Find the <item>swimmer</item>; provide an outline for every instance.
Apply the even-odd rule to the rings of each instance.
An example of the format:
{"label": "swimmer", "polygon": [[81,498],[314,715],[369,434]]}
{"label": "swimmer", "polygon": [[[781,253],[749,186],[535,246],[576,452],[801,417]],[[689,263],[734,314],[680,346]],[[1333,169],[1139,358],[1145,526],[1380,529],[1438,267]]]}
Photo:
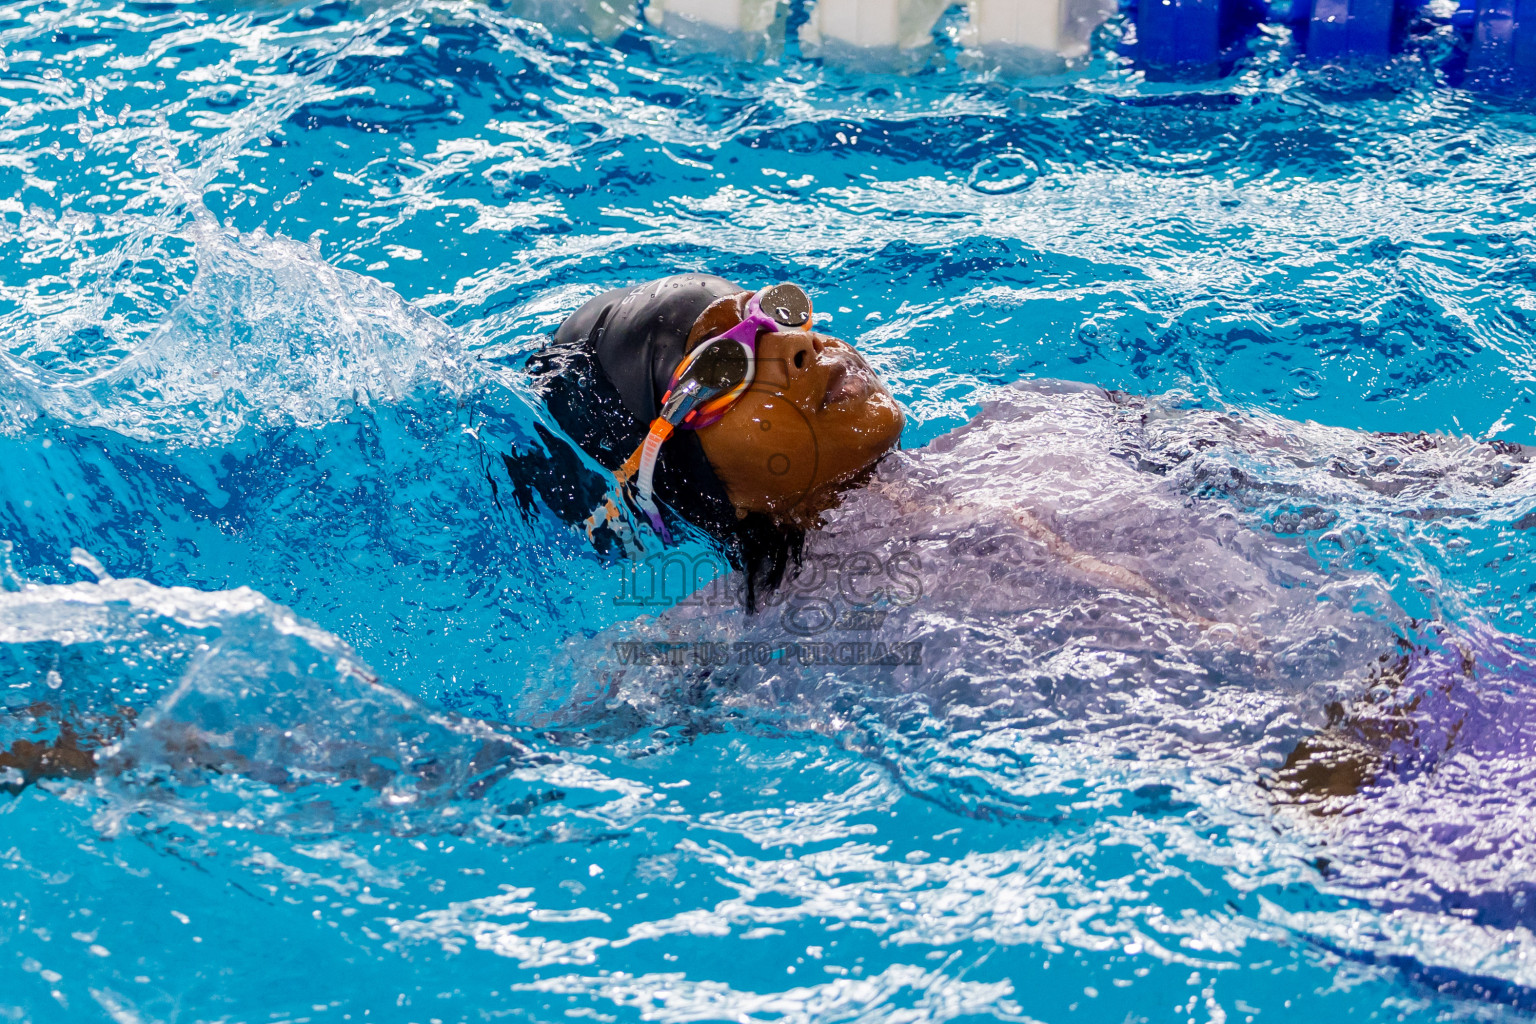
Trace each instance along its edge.
{"label": "swimmer", "polygon": [[[690,529],[714,540],[743,583],[738,609],[690,601],[617,629],[611,646],[582,638],[572,664],[625,640],[718,639],[715,649],[783,650],[810,637],[826,656],[922,645],[922,663],[797,668],[782,660],[691,669],[698,685],[677,687],[674,671],[613,662],[595,672],[576,666],[557,685],[579,689],[563,706],[589,710],[655,703],[655,693],[709,693],[709,700],[806,709],[807,719],[829,729],[885,716],[891,737],[910,728],[903,715],[946,719],[957,729],[1026,722],[1048,729],[1137,729],[1124,710],[1142,704],[1175,708],[1215,700],[1190,721],[1240,752],[1272,741],[1277,798],[1320,806],[1365,788],[1413,735],[1398,707],[1425,689],[1453,690],[1470,677],[1455,658],[1425,652],[1423,630],[1397,606],[1380,576],[1319,566],[1301,531],[1243,527],[1229,503],[1196,496],[1252,484],[1243,459],[1270,465],[1329,465],[1322,479],[1348,482],[1351,459],[1371,465],[1330,501],[1410,500],[1459,475],[1485,491],[1517,477],[1526,449],[1465,439],[1336,431],[1337,452],[1307,451],[1286,420],[1182,408],[1081,384],[1024,380],[1006,389],[972,422],[916,451],[896,453],[905,417],[893,395],[851,345],[816,330],[811,297],[797,286],[769,281],[746,286],[689,273],[609,292],[573,312],[528,368],[555,422],[605,473],[593,473],[552,433],[543,448],[510,452],[504,461],[522,508],[543,504],[605,546],[653,556]],[[849,590],[871,594],[869,566],[895,567],[905,558],[910,602],[891,586],[845,616]],[[1230,465],[1204,454],[1232,451]]]}
{"label": "swimmer", "polygon": [[[823,515],[898,444],[906,417],[890,391],[851,344],[816,331],[811,298],[796,284],[772,283],[750,291],[719,277],[686,273],[607,292],[589,301],[564,321],[549,345],[529,366],[554,420],[593,458],[613,472],[613,480],[571,482],[575,461],[530,450],[505,457],[521,507],[530,508],[533,490],[567,520],[579,519],[596,542],[627,536],[621,499],[666,543],[681,519],[719,542],[732,565],[743,572],[746,606],[754,609],[761,591],[777,587]],[[1020,525],[1083,575],[1149,596],[1190,621],[1213,625],[1127,568],[1078,551],[1022,507],[1014,512]],[[558,453],[560,443],[546,435],[545,446]]]}
{"label": "swimmer", "polygon": [[[279,792],[294,793],[324,777],[383,793],[395,786],[410,790],[415,807],[437,807],[457,799],[474,799],[501,778],[530,762],[528,752],[520,743],[480,722],[448,713],[434,716],[429,728],[439,731],[446,745],[437,756],[417,760],[402,755],[388,724],[409,719],[389,713],[398,709],[398,696],[370,675],[351,679],[358,688],[346,701],[355,712],[363,710],[375,694],[387,710],[384,728],[369,735],[365,725],[353,736],[306,735],[305,728],[284,730],[281,743],[257,730],[200,721],[196,708],[184,714],[163,704],[146,715],[127,705],[96,712],[76,705],[40,701],[0,711],[0,737],[12,737],[8,747],[0,743],[0,794],[15,795],[40,782],[52,780],[86,780],[101,774],[111,777],[138,772],[191,784],[219,775],[238,775],[257,780]],[[421,732],[414,730],[403,738],[405,745],[422,742]],[[456,747],[456,757],[441,753]]]}

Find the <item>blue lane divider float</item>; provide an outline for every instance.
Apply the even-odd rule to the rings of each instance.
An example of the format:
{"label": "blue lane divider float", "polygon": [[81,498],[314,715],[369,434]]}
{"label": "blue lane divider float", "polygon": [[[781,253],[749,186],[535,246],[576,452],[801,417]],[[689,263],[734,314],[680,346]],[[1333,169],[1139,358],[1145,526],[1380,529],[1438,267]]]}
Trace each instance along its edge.
{"label": "blue lane divider float", "polygon": [[1218,62],[1221,54],[1220,27],[1222,0],[1139,0],[1136,17],[1139,62],[1154,68],[1200,68]]}
{"label": "blue lane divider float", "polygon": [[1467,56],[1463,85],[1490,91],[1520,93],[1536,91],[1536,0],[1463,0],[1452,21],[1467,37]]}
{"label": "blue lane divider float", "polygon": [[[1398,47],[1404,24],[1417,8],[1417,2],[1398,3],[1394,0],[1296,0],[1287,7],[1278,3],[1272,11],[1247,0],[1135,0],[1139,62],[1148,68],[1201,70],[1219,65],[1234,47],[1263,20],[1288,21],[1296,32],[1301,49],[1310,58],[1318,60],[1382,60]],[[1536,0],[1510,0],[1535,4]]]}
{"label": "blue lane divider float", "polygon": [[[1294,32],[1299,50],[1313,61],[1382,62],[1403,47],[1409,24],[1416,19],[1434,19],[1418,0],[1292,0],[1261,9],[1256,0],[1124,0],[1124,8],[1136,24],[1137,62],[1151,73],[1195,77],[1217,74],[1234,57],[1236,48],[1261,20],[1289,23]],[[1449,68],[1453,81],[1475,89],[1512,93],[1536,92],[1536,0],[1464,0],[1450,22],[1463,34],[1464,69]]]}
{"label": "blue lane divider float", "polygon": [[1138,63],[1149,70],[1194,75],[1215,73],[1231,57],[1234,46],[1250,33],[1263,18],[1264,10],[1259,0],[1133,0],[1126,6],[1135,19]]}
{"label": "blue lane divider float", "polygon": [[1384,60],[1394,51],[1402,23],[1411,12],[1403,12],[1393,0],[1312,0],[1304,19],[1304,48],[1308,57],[1318,60],[1363,59]]}

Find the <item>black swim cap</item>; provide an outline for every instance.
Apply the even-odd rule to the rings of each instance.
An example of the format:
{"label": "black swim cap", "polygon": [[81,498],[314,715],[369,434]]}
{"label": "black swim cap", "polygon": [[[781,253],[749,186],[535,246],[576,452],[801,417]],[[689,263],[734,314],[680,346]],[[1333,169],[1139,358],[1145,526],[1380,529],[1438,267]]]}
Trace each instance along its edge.
{"label": "black swim cap", "polygon": [[[746,289],[714,275],[682,274],[610,291],[590,300],[563,322],[548,347],[530,359],[528,369],[553,418],[571,439],[605,468],[615,470],[642,443],[675,369],[686,353],[688,333],[709,304]],[[654,478],[654,492],[668,518],[680,517],[722,543],[728,560],[746,575],[748,608],[753,607],[757,588],[776,585],[803,541],[803,531],[776,524],[759,512],[740,517],[693,431],[678,430],[662,449]],[[518,452],[505,457],[518,502],[527,511],[534,489],[560,518],[573,523],[585,520],[613,482],[593,478],[551,433],[540,431],[547,452]]]}
{"label": "black swim cap", "polygon": [[710,304],[746,290],[723,278],[699,273],[670,276],[627,288],[616,289],[594,298],[566,319],[555,335],[554,348],[582,345],[594,355],[605,376],[614,385],[628,410],[647,428],[659,411],[661,398],[669,386],[672,373],[685,354],[687,338],[693,324]]}

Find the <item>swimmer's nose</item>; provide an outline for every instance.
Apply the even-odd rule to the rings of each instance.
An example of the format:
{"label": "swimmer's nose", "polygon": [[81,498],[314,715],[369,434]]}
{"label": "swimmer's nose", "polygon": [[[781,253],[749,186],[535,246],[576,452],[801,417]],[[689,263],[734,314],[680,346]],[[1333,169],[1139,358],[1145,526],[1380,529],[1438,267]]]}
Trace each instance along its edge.
{"label": "swimmer's nose", "polygon": [[812,334],[805,332],[796,332],[785,335],[786,347],[785,356],[788,365],[787,370],[791,379],[808,370],[814,365],[823,348],[822,343]]}

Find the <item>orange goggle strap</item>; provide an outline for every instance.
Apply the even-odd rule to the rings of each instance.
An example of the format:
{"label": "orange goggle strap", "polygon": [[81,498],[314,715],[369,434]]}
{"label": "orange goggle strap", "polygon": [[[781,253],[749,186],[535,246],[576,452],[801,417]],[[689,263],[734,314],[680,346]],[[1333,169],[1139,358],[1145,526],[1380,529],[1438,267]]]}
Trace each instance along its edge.
{"label": "orange goggle strap", "polygon": [[674,429],[673,425],[664,418],[658,417],[652,423],[648,434],[639,451],[640,455],[636,493],[637,503],[655,523],[659,517],[652,495],[653,477],[661,446],[671,435]]}
{"label": "orange goggle strap", "polygon": [[638,475],[637,490],[637,501],[654,528],[666,540],[666,532],[652,496],[652,484],[655,466],[661,446],[673,432],[673,425],[659,416],[652,423],[646,439],[614,473],[616,486],[585,521],[585,528],[589,539],[593,538],[596,530],[607,524],[621,519],[622,513],[614,498],[614,494],[622,494],[625,486]]}

